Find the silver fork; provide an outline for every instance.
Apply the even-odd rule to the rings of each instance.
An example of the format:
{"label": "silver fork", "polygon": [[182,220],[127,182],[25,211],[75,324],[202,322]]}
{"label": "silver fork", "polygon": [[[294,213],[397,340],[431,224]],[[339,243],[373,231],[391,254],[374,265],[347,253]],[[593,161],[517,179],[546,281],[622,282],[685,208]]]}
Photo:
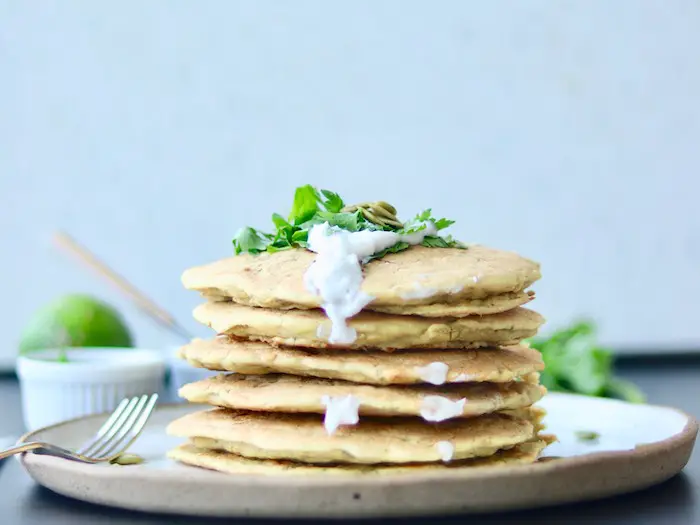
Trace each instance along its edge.
{"label": "silver fork", "polygon": [[27,442],[0,452],[0,460],[13,455],[31,451],[38,454],[45,454],[86,463],[96,463],[112,461],[124,453],[134,442],[142,432],[154,408],[158,398],[158,394],[152,394],[123,399],[114,411],[93,437],[85,443],[75,452],[46,442]]}

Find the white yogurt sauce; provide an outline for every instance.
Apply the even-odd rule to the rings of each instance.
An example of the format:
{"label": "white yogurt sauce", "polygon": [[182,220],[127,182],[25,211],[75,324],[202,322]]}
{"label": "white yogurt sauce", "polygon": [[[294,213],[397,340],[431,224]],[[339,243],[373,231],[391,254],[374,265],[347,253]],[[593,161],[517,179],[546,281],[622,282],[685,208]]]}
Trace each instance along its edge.
{"label": "white yogurt sauce", "polygon": [[359,421],[359,410],[360,402],[358,398],[352,395],[346,396],[323,396],[321,400],[322,404],[326,407],[324,422],[324,426],[329,436],[333,435],[340,425],[356,425]]}
{"label": "white yogurt sauce", "polygon": [[429,383],[435,385],[442,385],[447,381],[447,377],[449,370],[449,368],[447,364],[443,362],[434,362],[422,367],[416,368],[416,372],[420,378]]}
{"label": "white yogurt sauce", "polygon": [[405,242],[413,245],[420,244],[427,235],[435,235],[437,231],[433,223],[427,223],[426,228],[418,232],[406,235],[385,231],[368,231],[350,232],[324,223],[313,226],[309,233],[307,243],[308,249],[317,253],[316,259],[305,273],[304,280],[307,290],[322,298],[322,307],[332,324],[328,339],[329,343],[348,344],[353,343],[357,336],[356,331],[347,325],[347,319],[357,314],[375,298],[361,291],[362,279],[362,265],[373,255],[399,242]]}
{"label": "white yogurt sauce", "polygon": [[455,401],[442,396],[430,395],[423,398],[420,413],[424,420],[431,422],[439,422],[456,417],[461,416],[466,402],[465,398]]}
{"label": "white yogurt sauce", "polygon": [[454,446],[451,442],[447,441],[441,441],[437,442],[435,446],[443,462],[448,462],[452,460],[454,454],[454,450],[455,450]]}

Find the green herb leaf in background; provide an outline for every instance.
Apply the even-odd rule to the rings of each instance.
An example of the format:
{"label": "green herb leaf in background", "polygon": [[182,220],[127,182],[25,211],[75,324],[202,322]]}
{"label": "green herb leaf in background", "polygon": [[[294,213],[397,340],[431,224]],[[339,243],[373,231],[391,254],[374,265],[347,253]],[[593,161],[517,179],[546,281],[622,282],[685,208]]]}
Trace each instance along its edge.
{"label": "green herb leaf in background", "polygon": [[551,391],[569,392],[598,397],[613,397],[636,403],[645,402],[645,395],[633,384],[614,376],[614,361],[612,351],[598,346],[594,325],[589,322],[578,322],[569,327],[556,331],[547,338],[541,337],[530,340],[530,346],[540,351],[546,368],[541,375],[541,382]]}
{"label": "green herb leaf in background", "polygon": [[627,380],[618,377],[610,378],[606,386],[606,396],[626,400],[635,403],[644,403],[646,398],[642,391],[633,383]]}

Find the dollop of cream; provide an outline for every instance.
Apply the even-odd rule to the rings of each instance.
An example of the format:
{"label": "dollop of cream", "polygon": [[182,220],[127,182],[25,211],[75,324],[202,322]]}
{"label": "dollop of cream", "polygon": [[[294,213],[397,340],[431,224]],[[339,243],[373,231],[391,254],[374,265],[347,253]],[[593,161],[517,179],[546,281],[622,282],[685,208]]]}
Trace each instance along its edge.
{"label": "dollop of cream", "polygon": [[420,378],[429,383],[435,385],[442,385],[447,381],[447,377],[449,370],[449,368],[447,364],[443,362],[434,362],[425,366],[416,368],[416,372]]}
{"label": "dollop of cream", "polygon": [[431,395],[423,397],[420,413],[424,420],[431,422],[439,422],[456,417],[461,416],[466,402],[465,398],[455,401],[443,396]]}
{"label": "dollop of cream", "polygon": [[351,344],[357,339],[356,330],[347,325],[347,320],[360,312],[374,298],[361,290],[363,278],[362,265],[373,255],[399,242],[405,242],[413,245],[421,243],[426,236],[436,234],[437,230],[433,223],[427,223],[423,230],[407,235],[401,235],[394,232],[365,230],[357,232],[351,232],[330,226],[327,222],[313,226],[308,235],[307,248],[318,255],[303,276],[306,289],[323,300],[321,305],[332,324],[328,341],[333,344]]}
{"label": "dollop of cream", "polygon": [[443,462],[448,462],[452,460],[454,453],[455,447],[451,442],[447,441],[438,441],[435,446]]}
{"label": "dollop of cream", "polygon": [[461,373],[455,377],[454,382],[469,382],[474,380],[475,376],[470,375],[465,373]]}
{"label": "dollop of cream", "polygon": [[324,426],[329,436],[333,435],[340,426],[347,425],[356,425],[359,421],[359,410],[360,402],[358,398],[352,395],[345,396],[323,396],[321,400],[322,404],[326,407],[324,421]]}

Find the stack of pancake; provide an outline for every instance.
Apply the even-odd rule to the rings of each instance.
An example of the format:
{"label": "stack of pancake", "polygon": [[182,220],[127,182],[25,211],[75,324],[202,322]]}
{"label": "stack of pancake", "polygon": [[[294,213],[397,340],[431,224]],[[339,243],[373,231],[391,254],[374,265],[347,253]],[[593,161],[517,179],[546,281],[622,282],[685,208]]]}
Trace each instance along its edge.
{"label": "stack of pancake", "polygon": [[195,309],[194,318],[217,331],[212,340],[196,340],[182,348],[179,355],[194,366],[224,372],[218,376],[183,386],[179,394],[190,402],[214,406],[187,415],[169,424],[168,433],[188,440],[169,454],[182,463],[233,473],[369,473],[464,468],[535,461],[550,438],[541,434],[543,412],[532,406],[546,393],[538,378],[543,366],[540,354],[520,342],[536,334],[544,318],[523,306],[535,297],[527,288],[540,277],[539,265],[516,254],[480,246],[463,249],[414,247],[366,263],[362,290],[375,299],[348,322],[358,335],[352,344],[329,344],[330,321],[321,308],[321,299],[305,289],[304,275],[316,254],[300,249],[254,255],[244,254],[185,271],[182,278],[185,288],[200,292],[206,301]]}

